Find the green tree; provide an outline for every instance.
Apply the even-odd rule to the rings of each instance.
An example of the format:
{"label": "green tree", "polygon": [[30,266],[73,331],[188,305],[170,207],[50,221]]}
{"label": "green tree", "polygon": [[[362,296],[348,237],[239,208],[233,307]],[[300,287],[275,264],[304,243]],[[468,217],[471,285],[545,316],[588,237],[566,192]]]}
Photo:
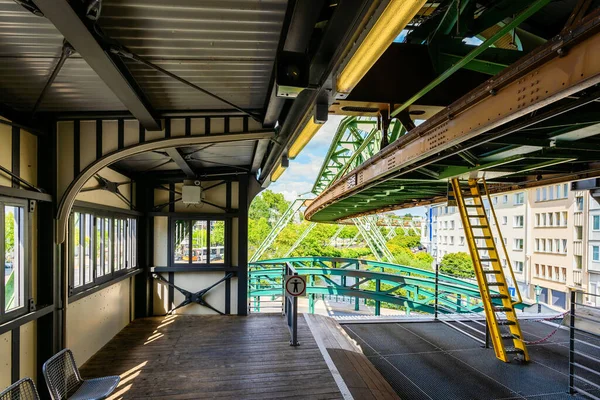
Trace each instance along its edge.
{"label": "green tree", "polygon": [[471,258],[467,253],[463,252],[456,253],[451,253],[444,255],[439,267],[440,272],[446,274],[459,277],[467,278],[471,278],[475,276],[473,265]]}
{"label": "green tree", "polygon": [[273,219],[277,220],[285,211],[289,207],[290,203],[286,201],[282,194],[272,192],[271,190],[266,190],[254,199],[249,209],[249,219],[253,220],[257,220],[264,217],[270,225]]}
{"label": "green tree", "polygon": [[5,214],[5,253],[9,254],[13,254],[14,244],[14,215],[11,211]]}

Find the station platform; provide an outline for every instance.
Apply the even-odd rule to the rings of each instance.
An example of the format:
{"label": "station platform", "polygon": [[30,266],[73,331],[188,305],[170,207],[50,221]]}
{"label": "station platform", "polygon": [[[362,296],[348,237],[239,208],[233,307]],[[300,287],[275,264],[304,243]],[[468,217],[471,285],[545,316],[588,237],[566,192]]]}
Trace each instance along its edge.
{"label": "station platform", "polygon": [[[522,320],[521,325],[525,340],[532,343],[528,345],[531,361],[525,365],[517,362],[503,363],[496,359],[492,348],[484,348],[477,342],[446,325],[435,321],[421,322],[414,322],[364,323],[342,323],[343,327],[392,386],[401,398],[414,400],[451,399],[532,399],[555,400],[581,398],[568,395],[569,379],[569,331],[561,329],[545,340],[557,327],[542,322]],[[600,348],[587,346],[588,355],[600,357]],[[597,347],[600,343],[577,333],[576,339],[583,340]],[[580,371],[586,379],[599,383],[595,374]],[[589,386],[578,382],[596,396],[600,395]],[[596,368],[592,362],[589,368]],[[583,364],[587,360],[578,360]]]}
{"label": "station platform", "polygon": [[178,315],[136,319],[81,367],[82,377],[89,378],[110,375],[121,375],[121,383],[110,399],[195,399],[212,398],[235,399],[375,399],[388,400],[399,399],[394,391],[357,347],[352,347],[350,338],[335,321],[327,317],[311,316],[311,322],[301,314],[298,319],[298,335],[300,347],[289,346],[290,334],[281,314],[259,314],[246,317],[226,316],[188,316]]}

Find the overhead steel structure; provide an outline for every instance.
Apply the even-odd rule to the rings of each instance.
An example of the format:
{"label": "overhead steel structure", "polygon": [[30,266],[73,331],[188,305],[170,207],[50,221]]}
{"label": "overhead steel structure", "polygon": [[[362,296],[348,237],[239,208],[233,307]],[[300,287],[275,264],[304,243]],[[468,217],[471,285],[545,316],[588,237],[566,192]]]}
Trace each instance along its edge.
{"label": "overhead steel structure", "polygon": [[[598,106],[600,74],[600,13],[597,2],[585,1],[563,2],[560,11],[557,2],[539,0],[493,2],[443,1],[429,17],[416,16],[408,26],[402,42],[392,44],[348,95],[329,110],[337,112],[352,107],[362,116],[370,106],[379,119],[396,118],[409,131],[359,166],[341,176],[318,196],[307,209],[306,218],[316,222],[336,221],[368,214],[431,203],[445,201],[449,179],[485,175],[491,193],[598,176],[600,117]],[[415,67],[431,66],[432,74],[419,74]],[[426,121],[415,127],[413,122],[417,117]],[[429,64],[418,61],[421,53]]]}

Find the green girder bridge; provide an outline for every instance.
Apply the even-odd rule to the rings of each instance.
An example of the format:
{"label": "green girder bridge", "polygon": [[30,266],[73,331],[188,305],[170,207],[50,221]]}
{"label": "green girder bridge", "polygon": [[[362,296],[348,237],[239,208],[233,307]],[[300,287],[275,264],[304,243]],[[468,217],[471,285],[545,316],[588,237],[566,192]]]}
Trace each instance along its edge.
{"label": "green girder bridge", "polygon": [[[359,299],[373,302],[376,316],[380,315],[381,303],[387,303],[402,306],[405,310],[431,314],[438,312],[442,314],[457,313],[475,313],[483,311],[479,289],[476,282],[403,265],[360,259],[321,257],[293,257],[258,261],[249,264],[249,300],[254,311],[260,311],[260,297],[268,297],[275,298],[283,295],[282,278],[285,264],[291,264],[300,275],[307,275],[307,293],[309,304],[309,312],[313,314],[315,302],[327,295],[342,296],[355,298],[355,310],[358,310]],[[527,304],[521,304],[516,307],[523,309]]]}

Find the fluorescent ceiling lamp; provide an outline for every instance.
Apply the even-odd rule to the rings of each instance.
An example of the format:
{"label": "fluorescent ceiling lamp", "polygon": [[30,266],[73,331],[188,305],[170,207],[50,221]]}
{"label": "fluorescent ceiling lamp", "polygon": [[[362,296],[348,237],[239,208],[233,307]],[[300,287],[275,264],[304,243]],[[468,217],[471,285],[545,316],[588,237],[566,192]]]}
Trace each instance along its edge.
{"label": "fluorescent ceiling lamp", "polygon": [[280,165],[282,164],[279,164],[276,169],[275,169],[271,175],[271,182],[276,182],[283,173],[285,170],[285,168]]}
{"label": "fluorescent ceiling lamp", "polygon": [[323,124],[318,124],[314,122],[314,117],[311,117],[298,137],[288,150],[288,156],[290,159],[294,159],[308,143],[314,136]]}
{"label": "fluorescent ceiling lamp", "polygon": [[339,93],[349,93],[364,76],[398,36],[406,26],[422,8],[427,0],[390,0],[390,1],[357,50],[338,77],[336,86]]}

